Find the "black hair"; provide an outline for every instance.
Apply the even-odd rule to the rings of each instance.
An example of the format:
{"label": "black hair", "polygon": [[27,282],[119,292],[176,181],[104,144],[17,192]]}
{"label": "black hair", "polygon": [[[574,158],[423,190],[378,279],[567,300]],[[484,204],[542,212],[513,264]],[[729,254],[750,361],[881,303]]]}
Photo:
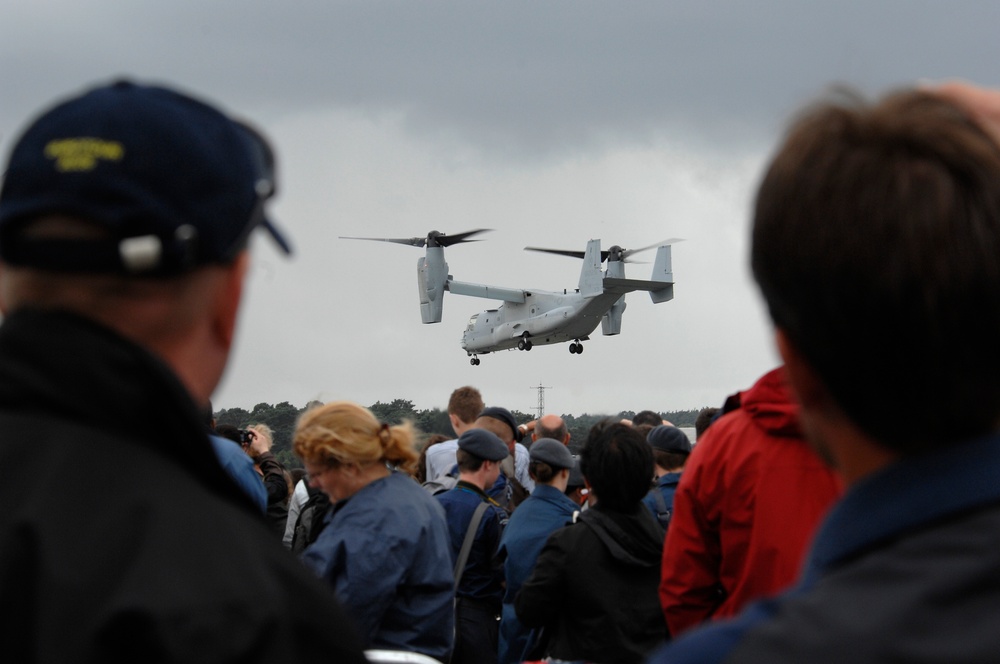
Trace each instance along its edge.
{"label": "black hair", "polygon": [[631,419],[634,426],[645,424],[655,426],[663,425],[663,419],[660,414],[650,410],[644,410],[635,414],[635,416]]}
{"label": "black hair", "polygon": [[602,508],[626,512],[633,511],[647,493],[654,470],[652,449],[645,439],[634,428],[609,418],[592,425],[580,456],[581,470],[593,489]]}

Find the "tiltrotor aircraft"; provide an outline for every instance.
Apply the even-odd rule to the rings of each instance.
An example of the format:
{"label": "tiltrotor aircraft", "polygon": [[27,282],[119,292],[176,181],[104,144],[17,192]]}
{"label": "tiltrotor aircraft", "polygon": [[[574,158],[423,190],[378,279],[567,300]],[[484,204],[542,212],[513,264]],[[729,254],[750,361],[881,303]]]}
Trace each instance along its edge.
{"label": "tiltrotor aircraft", "polygon": [[[478,355],[516,348],[529,352],[533,346],[569,342],[569,353],[583,353],[583,343],[600,323],[604,335],[620,334],[626,293],[638,290],[648,291],[654,304],[673,299],[673,279],[671,263],[671,244],[680,240],[668,240],[635,250],[626,250],[616,245],[603,252],[599,239],[590,240],[584,252],[525,247],[529,250],[582,258],[583,264],[577,288],[554,291],[515,289],[456,281],[449,273],[443,249],[458,243],[477,241],[469,238],[490,229],[479,229],[454,235],[431,231],[426,237],[394,238],[341,237],[344,239],[382,241],[425,247],[425,256],[418,260],[417,273],[422,323],[439,323],[442,318],[444,292],[503,301],[499,306],[473,315],[464,332],[461,345],[470,357],[472,366],[480,364]],[[625,278],[624,264],[630,255],[657,247],[651,280],[638,280]]]}

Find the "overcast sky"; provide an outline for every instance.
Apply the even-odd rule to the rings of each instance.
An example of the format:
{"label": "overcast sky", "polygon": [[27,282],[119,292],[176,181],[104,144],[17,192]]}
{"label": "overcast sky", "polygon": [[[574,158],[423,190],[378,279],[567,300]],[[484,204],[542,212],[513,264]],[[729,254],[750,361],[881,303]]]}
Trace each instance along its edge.
{"label": "overcast sky", "polygon": [[[236,348],[214,402],[217,408],[289,401],[298,407],[313,399],[351,399],[365,405],[404,397],[420,408],[445,407],[452,388],[477,385],[488,404],[530,412],[543,385],[546,411],[572,414],[701,408],[747,386],[777,363],[767,319],[747,268],[749,213],[759,175],[791,114],[833,84],[846,83],[869,95],[927,79],[961,78],[1000,86],[1000,5],[978,1],[621,1],[499,2],[184,0],[38,0],[0,9],[0,143],[4,156],[30,116],[59,97],[120,76],[178,86],[257,124],[274,142],[280,163],[280,192],[271,214],[292,238],[297,254],[289,261],[258,237]],[[654,306],[645,293],[631,293],[619,337],[592,336],[583,355],[570,355],[565,344],[481,356],[482,365],[472,367],[458,343],[469,316],[496,303],[447,294],[441,324],[421,325],[414,268],[423,250],[402,245],[345,241],[338,236],[413,237],[435,230],[451,234],[478,228],[494,229],[479,242],[446,249],[451,274],[458,280],[501,286],[553,290],[576,286],[581,264],[573,259],[521,251],[527,245],[582,250],[592,237],[628,248],[684,237],[673,249],[675,300]],[[647,278],[651,265],[629,265],[629,277]]]}

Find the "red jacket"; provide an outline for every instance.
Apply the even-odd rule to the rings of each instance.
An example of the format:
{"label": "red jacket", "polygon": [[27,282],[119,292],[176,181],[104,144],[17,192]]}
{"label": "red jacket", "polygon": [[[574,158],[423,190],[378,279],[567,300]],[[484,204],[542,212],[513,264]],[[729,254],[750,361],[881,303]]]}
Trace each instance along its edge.
{"label": "red jacket", "polygon": [[794,404],[784,380],[783,368],[764,374],[752,388],[737,395],[740,406],[715,421],[696,444],[683,473],[674,498],[674,510],[665,544],[659,593],[666,620],[673,636],[710,618],[734,615],[749,601],[786,589],[797,577],[802,559],[822,516],[842,492],[839,479],[803,441]]}

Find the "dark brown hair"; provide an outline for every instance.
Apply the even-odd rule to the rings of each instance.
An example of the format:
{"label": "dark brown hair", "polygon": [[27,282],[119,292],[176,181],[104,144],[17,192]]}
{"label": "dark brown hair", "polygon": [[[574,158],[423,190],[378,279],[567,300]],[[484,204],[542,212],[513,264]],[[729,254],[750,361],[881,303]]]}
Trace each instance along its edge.
{"label": "dark brown hair", "polygon": [[995,429],[1000,415],[1000,149],[963,111],[930,94],[905,90],[871,105],[844,91],[835,101],[812,107],[793,124],[761,184],[756,201],[752,239],[752,269],[774,321],[819,376],[850,419],[888,448],[907,454]]}

